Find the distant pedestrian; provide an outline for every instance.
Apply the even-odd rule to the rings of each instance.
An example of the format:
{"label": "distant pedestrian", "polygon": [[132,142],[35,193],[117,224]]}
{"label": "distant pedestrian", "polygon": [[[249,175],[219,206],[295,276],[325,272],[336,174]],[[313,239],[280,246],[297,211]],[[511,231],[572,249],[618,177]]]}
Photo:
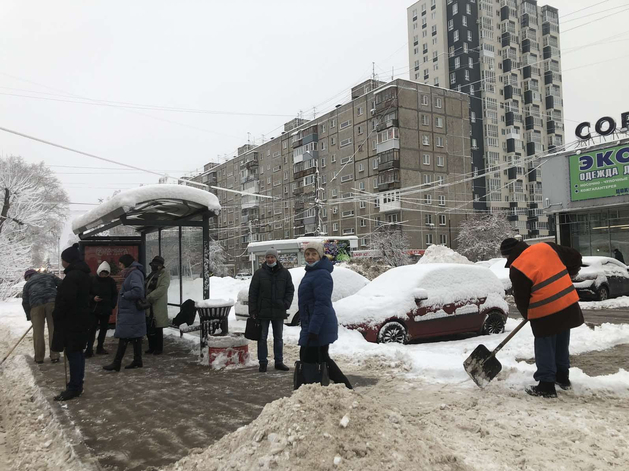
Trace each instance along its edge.
{"label": "distant pedestrian", "polygon": [[110,276],[111,268],[108,262],[104,261],[98,266],[97,275],[92,278],[90,302],[90,310],[92,314],[92,323],[87,348],[85,354],[86,358],[91,358],[94,354],[93,346],[96,338],[96,331],[99,330],[97,349],[95,354],[108,354],[109,352],[104,349],[104,343],[109,325],[109,320],[113,310],[117,304],[118,291],[115,280]]}
{"label": "distant pedestrian", "polygon": [[144,353],[158,355],[163,353],[163,328],[170,325],[168,314],[168,291],[170,284],[170,273],[164,266],[165,260],[160,256],[155,256],[149,265],[152,271],[148,276],[146,280],[146,300],[150,304],[150,308],[146,311],[147,319],[147,333],[149,349]]}
{"label": "distant pedestrian", "polygon": [[318,363],[325,362],[328,366],[329,378],[336,383],[344,383],[348,389],[352,389],[352,385],[334,361],[329,357],[329,345],[336,341],[338,337],[338,321],[331,300],[333,288],[333,281],[331,274],[334,268],[333,264],[324,254],[323,243],[314,241],[307,244],[304,251],[306,262],[306,273],[299,286],[298,293],[301,330],[299,339],[300,351],[300,360],[305,363]]}
{"label": "distant pedestrian", "polygon": [[503,256],[507,258],[506,266],[510,268],[510,278],[512,282],[514,299],[520,313],[530,321],[535,340],[534,345],[537,370],[534,375],[534,379],[539,381],[538,385],[525,388],[526,392],[532,396],[557,397],[555,383],[565,390],[572,388],[569,378],[570,363],[569,358],[570,330],[585,323],[579,303],[579,298],[571,280],[580,270],[582,257],[575,249],[551,243],[541,243],[530,246],[525,242],[510,238],[503,241],[500,248]]}
{"label": "distant pedestrian", "polygon": [[274,342],[274,361],[276,370],[286,371],[290,369],[283,363],[283,329],[284,321],[287,317],[287,310],[291,305],[294,294],[294,288],[290,272],[279,263],[277,250],[270,248],[265,255],[265,261],[262,265],[254,274],[250,284],[248,302],[250,317],[261,320],[262,331],[257,350],[260,372],[266,372],[268,363],[268,350],[267,341],[270,325],[272,325]]}
{"label": "distant pedestrian", "polygon": [[57,352],[63,351],[69,363],[70,375],[70,380],[65,390],[55,397],[58,402],[72,399],[81,395],[83,388],[85,369],[85,361],[84,352],[88,339],[91,322],[91,316],[89,308],[90,298],[90,269],[81,257],[78,243],[64,250],[61,255],[65,276],[58,288],[53,315],[55,328],[53,336],[52,349]]}
{"label": "distant pedestrian", "polygon": [[118,299],[118,311],[116,320],[115,337],[119,339],[116,355],[112,363],[102,368],[108,371],[120,371],[122,361],[128,344],[132,343],[134,354],[133,361],[124,369],[143,368],[142,355],[142,339],[146,334],[146,315],[144,310],[137,307],[136,302],[145,297],[145,291],[144,282],[145,278],[144,267],[129,254],[125,254],[119,258],[119,266],[124,272],[124,280],[121,287]]}
{"label": "distant pedestrian", "polygon": [[39,364],[44,363],[46,345],[45,338],[45,326],[47,323],[49,339],[50,358],[52,363],[58,363],[60,356],[58,352],[53,352],[51,348],[54,330],[53,312],[57,293],[57,288],[61,283],[61,279],[52,274],[40,273],[32,269],[25,271],[24,278],[27,282],[24,286],[22,296],[22,304],[28,321],[32,321],[33,331],[34,357],[35,362]]}
{"label": "distant pedestrian", "polygon": [[624,264],[625,262],[623,255],[618,248],[614,248],[613,253],[614,258]]}

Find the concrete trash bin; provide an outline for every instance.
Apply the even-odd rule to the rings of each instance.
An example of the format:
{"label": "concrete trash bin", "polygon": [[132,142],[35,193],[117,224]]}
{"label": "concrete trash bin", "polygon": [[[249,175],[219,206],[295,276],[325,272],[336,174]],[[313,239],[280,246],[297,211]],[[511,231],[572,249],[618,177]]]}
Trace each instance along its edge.
{"label": "concrete trash bin", "polygon": [[208,347],[201,354],[201,363],[209,366],[214,369],[221,369],[228,366],[245,365],[248,358],[248,347],[249,341],[241,334],[229,334],[224,336],[210,336],[208,340]]}
{"label": "concrete trash bin", "polygon": [[224,336],[228,335],[228,319],[229,313],[235,302],[231,299],[210,299],[196,302],[195,306],[199,315],[201,331],[200,334],[200,344],[202,355],[208,344],[208,338],[211,336]]}

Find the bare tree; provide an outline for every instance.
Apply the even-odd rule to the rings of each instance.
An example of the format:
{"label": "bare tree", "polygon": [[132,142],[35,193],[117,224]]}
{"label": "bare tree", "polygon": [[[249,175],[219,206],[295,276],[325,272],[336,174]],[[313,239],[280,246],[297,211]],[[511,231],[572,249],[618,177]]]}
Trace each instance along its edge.
{"label": "bare tree", "polygon": [[408,252],[410,248],[406,237],[397,228],[390,228],[385,226],[373,233],[371,239],[370,248],[377,252],[376,256],[381,257],[385,262],[394,267],[408,265],[411,261]]}
{"label": "bare tree", "polygon": [[48,251],[56,248],[57,236],[62,229],[68,210],[68,198],[59,181],[43,163],[29,164],[20,157],[0,158],[0,285],[9,285],[19,280],[23,272],[34,260],[41,262]]}
{"label": "bare tree", "polygon": [[492,213],[488,214],[475,216],[461,224],[461,229],[457,237],[458,247],[458,251],[472,261],[486,260],[500,256],[499,248],[502,241],[506,238],[514,236],[514,230],[504,214],[500,213]]}

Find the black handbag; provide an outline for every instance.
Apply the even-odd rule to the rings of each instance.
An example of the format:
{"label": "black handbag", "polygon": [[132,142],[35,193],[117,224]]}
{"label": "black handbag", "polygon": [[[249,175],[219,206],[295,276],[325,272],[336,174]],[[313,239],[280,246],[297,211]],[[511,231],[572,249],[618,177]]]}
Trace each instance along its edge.
{"label": "black handbag", "polygon": [[246,325],[245,334],[245,338],[256,341],[260,340],[262,332],[262,325],[260,320],[249,317],[247,320]]}
{"label": "black handbag", "polygon": [[156,323],[155,318],[153,314],[153,310],[151,309],[150,315],[146,317],[147,335],[148,336],[154,336],[156,332],[155,333]]}
{"label": "black handbag", "polygon": [[138,298],[140,299],[136,299],[135,304],[137,309],[140,310],[145,310],[149,309],[152,305],[145,299],[147,298]]}
{"label": "black handbag", "polygon": [[308,363],[300,361],[295,361],[295,368],[293,378],[293,385],[295,391],[303,384],[320,384],[323,386],[328,386],[330,381],[329,378],[329,367],[327,362],[322,361],[321,355],[319,350],[319,363]]}

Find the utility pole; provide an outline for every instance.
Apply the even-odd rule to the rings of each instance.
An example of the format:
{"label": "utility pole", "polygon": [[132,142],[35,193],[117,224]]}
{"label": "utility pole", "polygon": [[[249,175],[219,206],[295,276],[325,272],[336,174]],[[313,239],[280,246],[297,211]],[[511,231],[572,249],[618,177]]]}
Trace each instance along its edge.
{"label": "utility pole", "polygon": [[318,161],[316,165],[315,176],[315,207],[314,205],[315,213],[315,223],[316,225],[314,233],[317,237],[321,235],[321,222],[320,215],[321,203],[320,192],[323,190],[320,186],[319,169]]}

